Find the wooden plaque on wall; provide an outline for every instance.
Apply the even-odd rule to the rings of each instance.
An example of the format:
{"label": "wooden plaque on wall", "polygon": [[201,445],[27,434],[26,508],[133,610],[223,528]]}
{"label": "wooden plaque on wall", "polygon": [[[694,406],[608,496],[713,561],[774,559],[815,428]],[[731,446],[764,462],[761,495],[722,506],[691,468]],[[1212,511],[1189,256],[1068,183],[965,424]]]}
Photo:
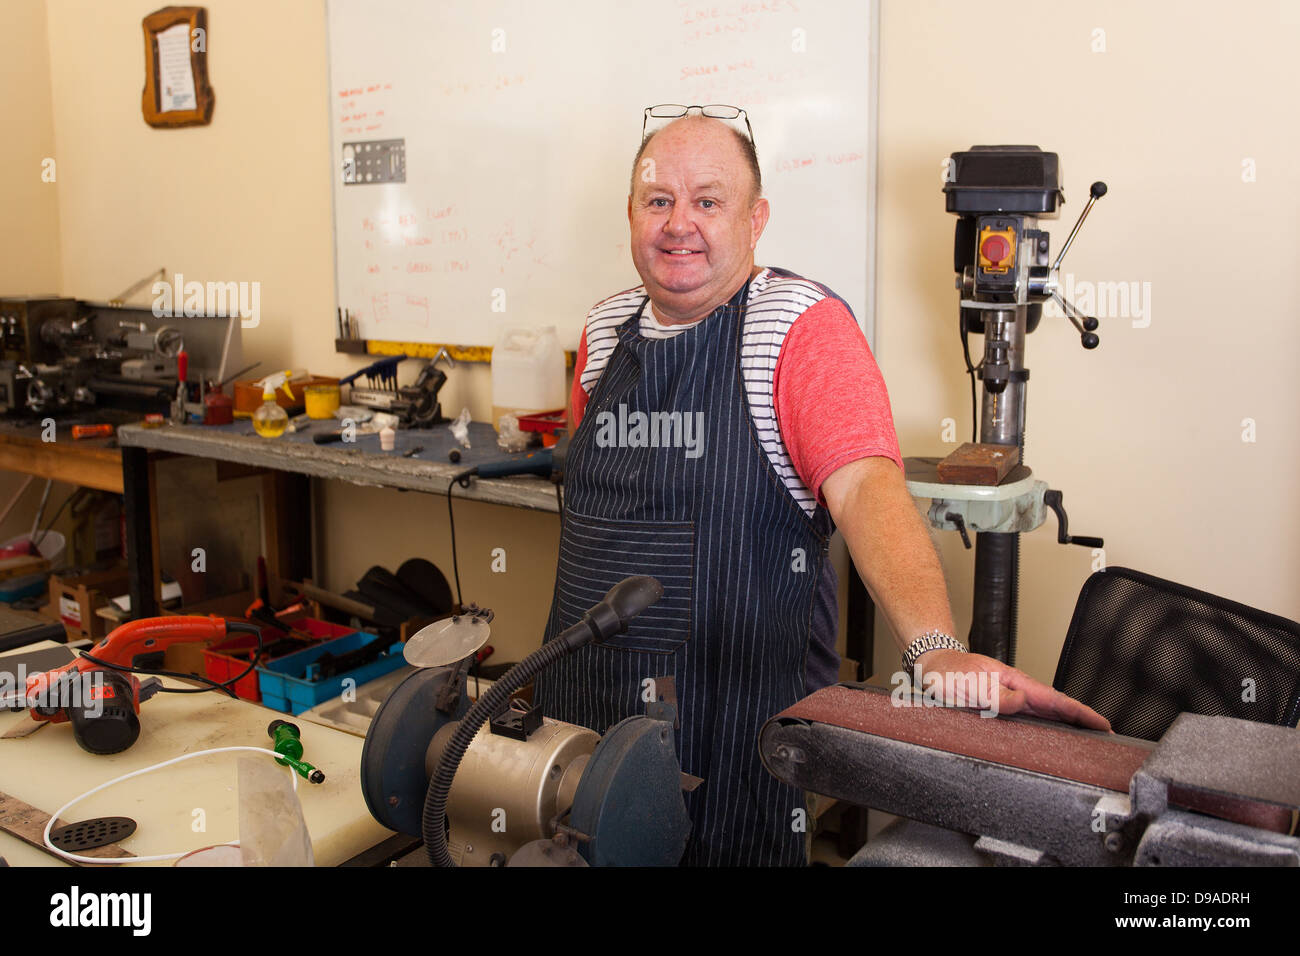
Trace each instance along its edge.
{"label": "wooden plaque on wall", "polygon": [[216,98],[207,76],[207,37],[206,8],[196,6],[167,6],[150,14],[142,20],[145,44],[145,85],[142,96],[142,110],[145,121],[152,126],[161,128],[209,124]]}

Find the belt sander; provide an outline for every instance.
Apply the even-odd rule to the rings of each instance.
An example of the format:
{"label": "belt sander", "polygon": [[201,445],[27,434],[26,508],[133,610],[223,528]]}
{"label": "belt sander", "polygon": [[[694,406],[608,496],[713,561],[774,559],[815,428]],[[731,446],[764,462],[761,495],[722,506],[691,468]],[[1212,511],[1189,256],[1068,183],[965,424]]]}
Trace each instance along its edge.
{"label": "belt sander", "polygon": [[1182,714],[1157,743],[1025,717],[987,717],[973,711],[926,705],[924,698],[864,685],[837,685],[818,691],[768,721],[759,740],[766,769],[781,780],[804,789],[908,818],[887,828],[854,858],[859,865],[914,864],[1122,865],[1171,866],[1230,865],[1300,866],[1300,839],[1293,835],[1293,812],[1300,807],[1300,732],[1294,729],[1232,718]]}

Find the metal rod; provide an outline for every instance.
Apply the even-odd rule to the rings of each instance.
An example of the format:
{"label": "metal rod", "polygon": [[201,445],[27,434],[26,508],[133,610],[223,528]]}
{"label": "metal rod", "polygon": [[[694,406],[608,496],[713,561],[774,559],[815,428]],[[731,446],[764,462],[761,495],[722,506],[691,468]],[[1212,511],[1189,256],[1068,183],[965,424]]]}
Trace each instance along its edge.
{"label": "metal rod", "polygon": [[1049,272],[1055,273],[1070,247],[1091,209],[1097,200],[1096,195],[1090,195],[1089,199],[1059,253]]}
{"label": "metal rod", "polygon": [[1080,322],[1075,316],[1075,307],[1070,303],[1058,292],[1054,290],[1052,293],[1054,300],[1059,304],[1068,320],[1072,323],[1081,334],[1086,331]]}

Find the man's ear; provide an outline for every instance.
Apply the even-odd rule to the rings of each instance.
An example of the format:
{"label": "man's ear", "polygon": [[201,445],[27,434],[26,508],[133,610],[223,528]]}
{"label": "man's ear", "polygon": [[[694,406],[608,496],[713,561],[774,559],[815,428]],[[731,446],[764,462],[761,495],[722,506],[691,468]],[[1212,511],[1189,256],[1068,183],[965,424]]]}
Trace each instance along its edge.
{"label": "man's ear", "polygon": [[629,224],[631,224],[632,220],[632,196],[633,195],[629,194],[627,202],[627,213]]}
{"label": "man's ear", "polygon": [[751,214],[751,251],[755,249],[769,219],[770,215],[770,207],[767,198],[761,197],[754,204]]}

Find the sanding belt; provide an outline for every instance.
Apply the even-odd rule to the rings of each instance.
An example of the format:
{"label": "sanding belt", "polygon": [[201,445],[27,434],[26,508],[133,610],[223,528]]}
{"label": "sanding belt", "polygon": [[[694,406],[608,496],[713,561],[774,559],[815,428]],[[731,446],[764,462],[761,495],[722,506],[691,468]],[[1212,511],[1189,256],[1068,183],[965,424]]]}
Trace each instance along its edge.
{"label": "sanding belt", "polygon": [[[821,689],[778,715],[772,721],[790,719],[825,724],[1128,794],[1130,779],[1156,747],[1149,741],[1031,718],[1007,717],[988,718],[970,710],[933,706],[894,706],[889,691],[837,685]],[[1284,807],[1169,785],[1169,804],[1234,822],[1282,833],[1291,831],[1291,811]]]}

